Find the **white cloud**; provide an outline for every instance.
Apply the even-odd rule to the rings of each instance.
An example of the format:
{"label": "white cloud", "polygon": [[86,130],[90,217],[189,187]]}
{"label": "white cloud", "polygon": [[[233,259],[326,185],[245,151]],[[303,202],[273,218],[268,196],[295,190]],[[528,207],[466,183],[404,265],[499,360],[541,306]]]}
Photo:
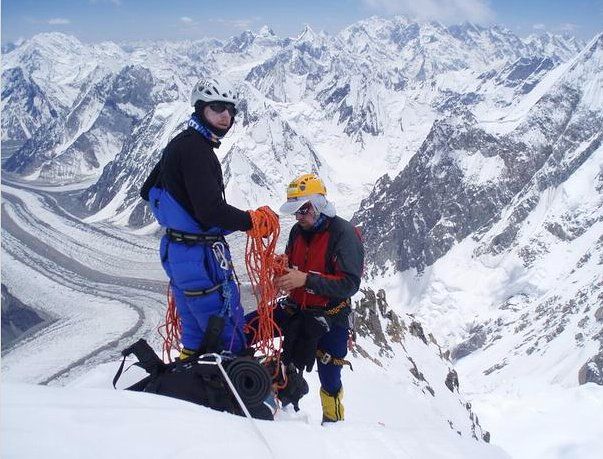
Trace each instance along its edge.
{"label": "white cloud", "polygon": [[71,23],[72,22],[68,19],[64,18],[50,18],[52,19],[48,19],[46,22],[51,25],[66,25]]}
{"label": "white cloud", "polygon": [[230,27],[237,29],[247,29],[251,27],[253,23],[257,21],[260,18],[254,17],[255,18],[232,19],[214,19],[210,22],[215,22],[225,26]]}
{"label": "white cloud", "polygon": [[533,24],[532,28],[536,30],[543,30],[547,27],[545,25],[541,23],[536,23],[538,24]]}
{"label": "white cloud", "polygon": [[51,18],[47,19],[35,18],[28,16],[23,17],[27,22],[31,24],[42,25],[67,25],[71,24],[71,20],[66,18]]}
{"label": "white cloud", "polygon": [[404,14],[420,20],[437,20],[445,22],[460,22],[464,21],[479,22],[489,22],[493,20],[495,15],[493,11],[486,0],[423,0],[419,1],[413,0],[362,0],[366,5],[372,9],[385,11],[392,14]]}
{"label": "white cloud", "polygon": [[563,23],[557,28],[561,31],[569,32],[573,32],[580,27],[577,24],[573,23]]}
{"label": "white cloud", "polygon": [[187,24],[192,24],[194,22],[192,18],[184,16],[180,18],[180,20],[181,22]]}

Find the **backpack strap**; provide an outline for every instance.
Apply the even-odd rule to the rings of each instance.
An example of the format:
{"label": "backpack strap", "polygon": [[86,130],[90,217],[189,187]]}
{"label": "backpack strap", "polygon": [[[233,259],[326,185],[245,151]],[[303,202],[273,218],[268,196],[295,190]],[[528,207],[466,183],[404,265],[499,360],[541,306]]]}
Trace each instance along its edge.
{"label": "backpack strap", "polygon": [[116,384],[122,374],[126,358],[133,353],[139,361],[133,364],[142,368],[151,375],[156,375],[164,371],[165,371],[166,365],[158,356],[150,346],[147,341],[141,338],[132,345],[122,351],[123,359],[113,379],[113,387],[116,388]]}

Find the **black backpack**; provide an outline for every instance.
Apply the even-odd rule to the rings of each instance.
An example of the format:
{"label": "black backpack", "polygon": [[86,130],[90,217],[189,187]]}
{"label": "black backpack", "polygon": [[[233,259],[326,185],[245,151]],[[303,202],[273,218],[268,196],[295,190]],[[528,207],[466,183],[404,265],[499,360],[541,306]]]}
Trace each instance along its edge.
{"label": "black backpack", "polygon": [[[114,388],[122,373],[126,357],[133,354],[139,359],[136,365],[146,370],[150,375],[125,390],[158,394],[188,401],[220,411],[224,411],[238,415],[245,415],[216,361],[215,354],[188,358],[167,364],[162,361],[144,339],[140,340],[122,351],[123,359],[113,381]],[[270,377],[266,369],[251,357],[228,356],[220,356],[223,367],[234,387],[251,416],[258,419],[273,420],[274,411],[270,405],[265,402],[270,396],[272,390]]]}

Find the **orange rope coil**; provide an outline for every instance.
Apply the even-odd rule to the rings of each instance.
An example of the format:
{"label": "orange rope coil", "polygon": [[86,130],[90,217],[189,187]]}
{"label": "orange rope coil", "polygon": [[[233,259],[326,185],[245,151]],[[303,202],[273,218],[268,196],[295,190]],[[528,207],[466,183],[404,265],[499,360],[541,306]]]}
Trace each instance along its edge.
{"label": "orange rope coil", "polygon": [[278,292],[275,283],[275,278],[284,274],[287,263],[287,255],[276,255],[276,244],[281,231],[278,217],[269,207],[265,206],[249,212],[252,222],[252,229],[247,232],[248,235],[245,260],[248,274],[257,303],[257,317],[246,326],[246,330],[254,333],[251,343],[266,359],[265,364],[275,363],[274,367],[275,375],[280,368],[281,343],[277,345],[274,338],[282,335],[281,330],[275,322],[273,315]]}

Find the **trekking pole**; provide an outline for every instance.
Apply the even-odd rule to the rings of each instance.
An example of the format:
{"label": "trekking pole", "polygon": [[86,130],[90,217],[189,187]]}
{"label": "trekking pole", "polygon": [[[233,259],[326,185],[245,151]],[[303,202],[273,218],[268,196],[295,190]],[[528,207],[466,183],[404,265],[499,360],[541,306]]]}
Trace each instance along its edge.
{"label": "trekking pole", "polygon": [[200,356],[199,359],[206,357],[213,357],[216,362],[207,362],[198,360],[198,364],[212,364],[217,365],[221,372],[231,391],[235,397],[240,407],[245,415],[251,423],[254,429],[268,450],[272,458],[276,458],[273,450],[255,422],[254,418],[252,417],[233,384],[222,364],[222,356],[216,353],[208,353]]}

